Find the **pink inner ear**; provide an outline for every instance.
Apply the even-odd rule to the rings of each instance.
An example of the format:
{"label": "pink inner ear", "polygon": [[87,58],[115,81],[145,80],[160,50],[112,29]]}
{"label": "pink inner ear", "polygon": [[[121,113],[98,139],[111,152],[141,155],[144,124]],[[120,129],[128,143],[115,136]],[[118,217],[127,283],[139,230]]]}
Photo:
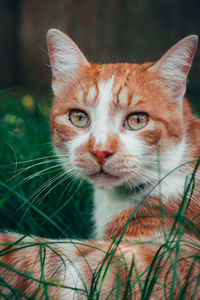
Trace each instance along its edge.
{"label": "pink inner ear", "polygon": [[183,72],[187,75],[189,71],[190,67],[191,66],[186,65],[181,68],[182,72]]}
{"label": "pink inner ear", "polygon": [[180,69],[187,75],[188,74],[190,69],[193,57],[193,56],[195,49],[196,48],[192,49],[191,49],[190,53],[186,61],[187,63],[188,64],[184,66]]}

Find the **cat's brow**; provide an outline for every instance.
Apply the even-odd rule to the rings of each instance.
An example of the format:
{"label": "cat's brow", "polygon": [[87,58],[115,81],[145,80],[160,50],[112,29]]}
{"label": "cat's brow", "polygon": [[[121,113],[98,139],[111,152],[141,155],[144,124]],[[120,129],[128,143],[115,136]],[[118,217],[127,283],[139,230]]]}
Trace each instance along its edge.
{"label": "cat's brow", "polygon": [[111,104],[112,105],[112,109],[111,110],[112,114],[120,110],[124,110],[130,107],[133,107],[134,110],[134,106],[137,105],[138,101],[142,98],[141,97],[137,92],[133,93],[130,93],[128,87],[120,86],[116,92],[116,87],[114,87],[114,93],[113,91],[114,96],[113,100]]}

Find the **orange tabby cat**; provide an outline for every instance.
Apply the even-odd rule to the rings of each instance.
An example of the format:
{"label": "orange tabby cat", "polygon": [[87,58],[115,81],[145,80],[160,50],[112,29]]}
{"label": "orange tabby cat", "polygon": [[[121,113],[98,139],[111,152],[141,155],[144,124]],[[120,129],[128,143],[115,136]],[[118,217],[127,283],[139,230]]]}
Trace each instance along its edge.
{"label": "orange tabby cat", "polygon": [[92,241],[64,240],[49,240],[33,237],[25,237],[12,233],[2,233],[0,237],[2,245],[0,262],[1,286],[1,295],[14,295],[22,299],[24,294],[29,299],[105,299],[200,299],[199,276],[199,215],[200,211],[199,194],[200,173],[198,167],[198,161],[200,153],[200,121],[193,114],[189,104],[184,97],[187,77],[197,45],[197,36],[193,35],[187,37],[176,44],[156,63],[134,64],[125,63],[111,64],[90,64],[71,39],[58,30],[52,29],[48,31],[48,46],[53,75],[52,87],[55,96],[52,109],[50,123],[55,151],[64,169],[77,177],[85,178],[94,185],[94,205],[95,237]]}

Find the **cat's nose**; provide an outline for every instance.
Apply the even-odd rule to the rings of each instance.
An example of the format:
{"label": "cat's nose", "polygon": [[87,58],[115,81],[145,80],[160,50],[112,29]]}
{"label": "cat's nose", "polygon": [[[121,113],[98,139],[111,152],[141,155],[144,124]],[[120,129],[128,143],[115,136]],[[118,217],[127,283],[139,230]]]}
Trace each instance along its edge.
{"label": "cat's nose", "polygon": [[96,156],[97,158],[98,163],[101,165],[102,165],[106,162],[106,158],[107,158],[113,154],[114,153],[112,153],[109,151],[95,150],[97,151],[92,151],[92,154]]}

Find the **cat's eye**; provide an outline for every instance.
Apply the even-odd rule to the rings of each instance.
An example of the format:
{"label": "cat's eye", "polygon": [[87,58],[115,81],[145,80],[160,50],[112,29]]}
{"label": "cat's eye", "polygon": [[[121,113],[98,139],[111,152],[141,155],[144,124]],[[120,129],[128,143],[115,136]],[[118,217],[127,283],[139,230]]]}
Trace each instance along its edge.
{"label": "cat's eye", "polygon": [[134,113],[129,114],[125,121],[124,126],[126,129],[131,130],[138,130],[144,128],[147,124],[149,119],[147,114],[145,113],[136,112]]}
{"label": "cat's eye", "polygon": [[89,118],[88,116],[84,111],[80,110],[71,110],[69,114],[69,120],[70,120],[72,124],[78,127],[84,128],[88,126],[89,124]]}

